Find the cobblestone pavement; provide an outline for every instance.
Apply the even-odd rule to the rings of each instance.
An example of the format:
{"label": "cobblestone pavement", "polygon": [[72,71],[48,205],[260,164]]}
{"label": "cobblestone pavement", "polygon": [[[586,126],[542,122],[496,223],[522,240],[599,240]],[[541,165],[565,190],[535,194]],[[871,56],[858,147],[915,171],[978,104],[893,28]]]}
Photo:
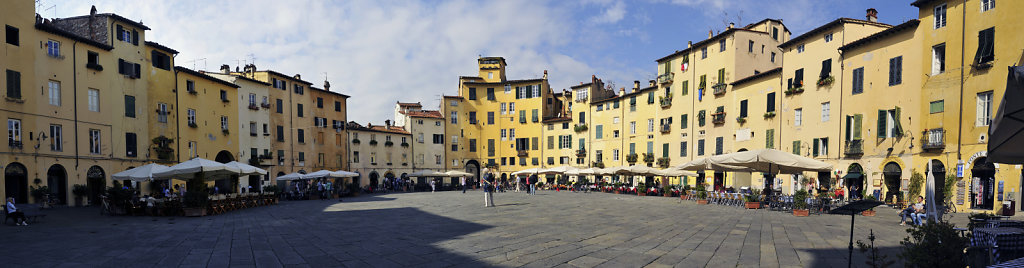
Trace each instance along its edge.
{"label": "cobblestone pavement", "polygon": [[[465,193],[457,192],[382,194],[335,201],[282,201],[280,205],[249,209],[200,218],[100,216],[97,208],[64,208],[47,210],[49,217],[28,227],[0,226],[0,257],[5,266],[118,267],[439,267],[447,266],[614,267],[846,267],[850,216],[818,215],[797,218],[787,213],[698,204],[673,198],[543,191],[536,196],[509,192],[495,194],[496,207],[484,209],[481,191]],[[876,217],[857,217],[855,239],[865,240],[872,229],[878,239],[874,243],[893,259],[898,253],[899,241],[906,237],[905,228],[897,225],[896,210],[881,208]],[[962,227],[967,216],[957,214],[952,220]],[[854,252],[854,264],[863,264],[864,255]]]}

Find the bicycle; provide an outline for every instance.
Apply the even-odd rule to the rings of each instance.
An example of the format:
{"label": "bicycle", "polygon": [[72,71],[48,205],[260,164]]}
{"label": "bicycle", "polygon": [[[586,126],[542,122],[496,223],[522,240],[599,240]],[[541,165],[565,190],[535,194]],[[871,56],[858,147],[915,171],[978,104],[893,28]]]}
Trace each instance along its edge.
{"label": "bicycle", "polygon": [[947,214],[953,213],[957,213],[957,209],[955,205],[950,201],[947,201],[943,203],[944,208],[944,212]]}

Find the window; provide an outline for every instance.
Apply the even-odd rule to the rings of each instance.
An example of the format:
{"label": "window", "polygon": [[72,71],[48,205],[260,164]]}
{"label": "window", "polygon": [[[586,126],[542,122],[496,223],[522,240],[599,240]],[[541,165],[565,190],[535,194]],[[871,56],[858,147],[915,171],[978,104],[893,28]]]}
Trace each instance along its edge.
{"label": "window", "polygon": [[981,12],[984,12],[995,8],[995,0],[981,0]]}
{"label": "window", "polygon": [[888,110],[878,110],[878,118],[877,122],[878,126],[877,137],[880,138],[901,137],[903,134],[903,130],[899,120],[900,116],[900,108]]}
{"label": "window", "polygon": [[6,41],[7,43],[15,46],[19,46],[20,42],[19,29],[15,27],[9,26],[11,25],[6,25],[5,29],[6,35]]}
{"label": "window", "polygon": [[511,114],[515,114],[516,109],[515,108],[515,104],[514,102],[510,102],[509,104],[508,102],[509,112]]}
{"label": "window", "polygon": [[539,116],[538,109],[535,109],[531,110],[531,121],[535,123],[538,122],[539,122]]}
{"label": "window", "polygon": [[505,129],[500,129],[500,137],[502,141],[506,140],[507,138],[507,130]]}
{"label": "window", "polygon": [[476,143],[477,143],[476,139],[470,139],[469,142],[469,151],[472,152],[476,152]]}
{"label": "window", "polygon": [[929,109],[929,113],[940,113],[944,112],[944,100],[937,100],[939,101],[934,101],[930,102]]}
{"label": "window", "polygon": [[196,115],[196,110],[192,109],[187,109],[187,121],[188,125],[192,127],[196,127],[197,126]]}
{"label": "window", "polygon": [[534,85],[532,88],[533,91],[532,94],[533,97],[540,97],[540,93],[541,85],[537,84],[539,85]]}
{"label": "window", "polygon": [[126,133],[126,156],[129,157],[137,157],[137,134],[135,133]]}
{"label": "window", "polygon": [[524,87],[516,87],[517,97],[517,99],[524,99],[528,98],[529,91],[528,88]]}
{"label": "window", "polygon": [[933,11],[934,25],[934,29],[938,29],[944,27],[946,24],[946,4],[942,4],[937,6],[936,6]]}
{"label": "window", "polygon": [[334,104],[334,110],[338,112],[340,112],[342,110],[341,106],[342,106],[340,101],[335,101]]}
{"label": "window", "polygon": [[681,129],[687,129],[688,127],[688,115],[686,114],[682,114],[680,117],[680,123]]}
{"label": "window", "polygon": [[629,146],[629,154],[636,154],[635,145],[635,143],[630,143]]}
{"label": "window", "polygon": [[294,93],[302,95],[303,93],[304,95],[304,86],[296,84],[293,84],[293,89]]}
{"label": "window", "polygon": [[793,149],[793,154],[800,155],[800,141],[798,140],[794,141],[793,140],[793,144],[792,151]]}
{"label": "window", "polygon": [[282,142],[284,142],[284,130],[283,126],[279,126],[281,125],[277,126],[276,127],[276,137],[277,141]]}
{"label": "window", "polygon": [[864,77],[864,67],[860,67],[853,70],[852,85],[852,94],[858,94],[863,93]]}
{"label": "window", "polygon": [[126,61],[122,59],[118,59],[118,73],[124,75],[128,78],[141,78],[141,69],[139,64]]}
{"label": "window", "polygon": [[724,142],[723,137],[716,137],[715,140],[716,144],[715,155],[719,155],[723,154],[723,152]]}
{"label": "window", "polygon": [[698,141],[697,139],[697,155],[699,156],[703,156],[704,154],[704,143],[705,143],[703,139],[699,139]]}
{"label": "window", "polygon": [[636,134],[636,123],[635,121],[631,121],[629,125],[630,127],[630,134]]}
{"label": "window", "polygon": [[476,92],[476,88],[469,88],[468,91],[468,99],[471,100],[475,100],[477,99]]}
{"label": "window", "polygon": [[720,50],[718,51],[723,52],[726,50],[726,40],[724,39],[720,40],[719,39],[719,44]]}
{"label": "window", "polygon": [[305,159],[304,154],[304,152],[298,152],[298,159],[297,161],[301,164],[303,163]]}
{"label": "window", "polygon": [[444,144],[444,135],[440,134],[433,134],[432,137],[432,143],[435,144]]}
{"label": "window", "polygon": [[793,79],[793,83],[792,83],[790,88],[799,88],[803,86],[804,85],[803,74],[805,69],[801,68],[796,70],[795,70]]}
{"label": "window", "polygon": [[603,137],[603,125],[596,125],[595,127],[595,131],[594,135],[595,139],[602,139]]}
{"label": "window", "polygon": [[453,124],[457,124],[457,112],[454,111],[450,113],[450,123]]}
{"label": "window", "polygon": [[767,94],[766,101],[766,112],[773,112],[776,110],[775,105],[775,94],[776,93],[772,92]]}
{"label": "window", "polygon": [[524,110],[520,110],[519,113],[519,122],[521,123],[525,123],[527,122],[526,115],[526,111]]}
{"label": "window", "polygon": [[17,119],[8,119],[7,122],[8,138],[10,147],[21,148],[22,146],[21,141],[22,141],[21,137],[22,129],[21,125],[21,121]]}
{"label": "window", "polygon": [[304,143],[304,130],[302,129],[297,129],[297,142],[300,143]]}
{"label": "window", "polygon": [[283,100],[281,99],[276,99],[276,111],[277,113],[282,114],[283,112]]}
{"label": "window", "polygon": [[226,116],[221,116],[221,121],[220,119],[221,125],[222,130],[229,130],[228,119],[228,117]]}
{"label": "window", "polygon": [[469,123],[471,124],[475,124],[477,123],[476,116],[476,112],[469,112]]}
{"label": "window", "polygon": [[707,57],[707,47],[703,47],[701,50],[701,59],[706,59]]}
{"label": "window", "polygon": [[489,157],[493,157],[495,154],[495,140],[493,139],[488,139],[488,143],[487,145],[488,155]]}
{"label": "window", "polygon": [[157,121],[161,123],[167,123],[168,109],[168,105],[165,103],[158,103],[157,106]]}
{"label": "window", "polygon": [[[94,112],[99,112],[99,91],[96,89],[89,88],[91,89],[88,89],[88,110]],[[162,121],[165,122],[167,121]]]}
{"label": "window", "polygon": [[683,141],[684,142],[680,142],[680,157],[686,157],[687,155],[687,142]]}
{"label": "window", "polygon": [[977,51],[974,60],[975,64],[982,64],[990,62],[994,60],[994,28],[989,28],[979,32],[978,50]]}
{"label": "window", "polygon": [[648,119],[648,127],[647,131],[650,132],[654,132],[654,120],[652,119]]}
{"label": "window", "polygon": [[442,162],[441,155],[435,155],[435,163],[439,165],[443,163]]}
{"label": "window", "polygon": [[821,121],[826,123],[829,119],[830,113],[830,102],[823,102],[825,103],[821,103]]}
{"label": "window", "polygon": [[560,136],[559,137],[559,141],[558,148],[561,149],[571,149],[571,135],[562,135]]}
{"label": "window", "polygon": [[248,101],[249,99],[249,105],[253,107],[254,107],[257,105],[257,101],[256,94],[254,94],[250,93],[249,96]]}
{"label": "window", "polygon": [[832,41],[833,39],[833,32],[832,34],[831,32],[824,35],[824,41],[827,43]]}
{"label": "window", "polygon": [[696,115],[697,120],[698,122],[698,126],[701,127],[705,126],[705,117],[706,111],[704,110],[700,110]]}
{"label": "window", "polygon": [[249,132],[251,136],[257,136],[257,127],[255,122],[250,122],[249,127]]}
{"label": "window", "polygon": [[303,117],[304,110],[303,109],[303,104],[299,103],[301,104],[297,104],[297,108],[296,112],[297,117]]}
{"label": "window", "polygon": [[186,80],[186,86],[187,92],[194,94],[196,93],[195,84],[195,82],[191,80]]}
{"label": "window", "polygon": [[125,102],[125,116],[131,118],[135,118],[135,96],[126,95],[124,96]]}
{"label": "window", "polygon": [[494,88],[487,88],[486,95],[487,100],[491,100],[491,101],[495,100],[495,95]]}
{"label": "window", "polygon": [[102,67],[98,64],[98,59],[99,55],[97,52],[89,51],[87,53],[87,62],[86,67],[101,71]]}
{"label": "window", "polygon": [[831,76],[831,73],[832,59],[827,59],[823,61],[822,62],[822,66],[821,71],[819,75],[819,79],[823,79],[827,78]]}
{"label": "window", "polygon": [[494,123],[494,112],[487,112],[487,124],[489,125],[493,125]]}
{"label": "window", "polygon": [[724,84],[725,80],[725,68],[722,68],[718,70],[718,74],[717,81],[718,79],[718,84]]}
{"label": "window", "polygon": [[931,71],[932,75],[936,75],[945,72],[945,45],[944,43],[932,47],[932,67]]}
{"label": "window", "polygon": [[517,129],[511,128],[509,130],[509,138],[511,139],[515,139],[515,130]]}
{"label": "window", "polygon": [[752,53],[754,48],[754,42],[753,40],[749,40],[748,43],[748,52]]}
{"label": "window", "polygon": [[797,53],[801,53],[804,52],[805,49],[805,45],[803,44],[801,44],[797,46]]}
{"label": "window", "polygon": [[778,35],[779,29],[777,27],[773,27],[772,32],[772,38],[775,40],[780,40],[778,39]]}
{"label": "window", "polygon": [[814,156],[822,156],[827,157],[828,153],[828,138],[816,138],[811,142],[813,143],[812,154]]}
{"label": "window", "polygon": [[7,91],[6,97],[14,99],[21,99],[21,76],[20,72],[10,70],[6,70],[6,87]]}
{"label": "window", "polygon": [[747,109],[748,104],[748,100],[741,100],[740,102],[740,106],[739,117],[740,117],[744,118],[748,116]]}
{"label": "window", "polygon": [[620,136],[620,131],[618,130],[613,130],[613,138],[619,138]]}
{"label": "window", "polygon": [[139,37],[139,33],[134,29],[130,31],[126,29],[121,25],[116,26],[117,33],[117,37],[119,41],[123,41],[131,44],[138,45]]}
{"label": "window", "polygon": [[500,103],[500,114],[505,115],[507,110],[507,103]]}
{"label": "window", "polygon": [[977,105],[976,122],[976,126],[990,126],[992,119],[991,111],[992,113],[992,101],[993,95],[992,91],[987,92],[977,93]]}
{"label": "window", "polygon": [[899,85],[902,81],[902,56],[897,56],[889,60],[889,86]]}
{"label": "window", "polygon": [[155,50],[151,51],[151,56],[152,66],[160,69],[169,70],[171,65],[170,61],[170,57],[168,55]]}
{"label": "window", "polygon": [[794,126],[800,126],[802,122],[802,109],[800,108],[798,108],[794,110]]}
{"label": "window", "polygon": [[89,129],[89,154],[102,154],[101,143],[100,130],[94,129]]}
{"label": "window", "polygon": [[776,54],[775,52],[771,52],[770,55],[770,60],[773,64],[775,62]]}
{"label": "window", "polygon": [[578,102],[582,102],[587,100],[588,98],[588,90],[587,88],[583,88],[578,90],[577,89],[575,100]]}
{"label": "window", "polygon": [[51,57],[58,58],[61,56],[60,51],[60,42],[53,40],[48,40],[46,45],[47,47],[47,55]]}
{"label": "window", "polygon": [[61,105],[61,95],[60,82],[54,81],[48,81],[48,85],[49,93],[48,97],[50,105],[59,106]]}

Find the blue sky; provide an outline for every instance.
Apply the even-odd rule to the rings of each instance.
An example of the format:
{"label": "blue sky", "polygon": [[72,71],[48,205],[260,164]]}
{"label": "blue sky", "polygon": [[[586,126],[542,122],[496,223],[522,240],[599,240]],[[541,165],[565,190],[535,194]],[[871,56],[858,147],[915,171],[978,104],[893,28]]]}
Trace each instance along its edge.
{"label": "blue sky", "polygon": [[215,72],[221,64],[238,65],[254,61],[260,69],[271,69],[287,74],[299,73],[306,80],[322,85],[325,75],[334,90],[352,96],[349,102],[349,119],[363,124],[391,119],[395,101],[422,102],[427,109],[436,109],[442,95],[456,95],[458,75],[476,75],[477,55],[506,57],[510,79],[538,78],[547,69],[552,88],[559,90],[589,79],[591,74],[628,88],[634,80],[646,81],[656,76],[656,59],[685,48],[687,41],[697,42],[706,38],[708,30],[721,31],[731,22],[741,26],[768,18],[782,19],[795,36],[840,17],[863,19],[867,8],[877,8],[881,22],[895,25],[917,17],[917,9],[909,5],[910,1],[854,0],[673,0],[626,1],[614,0],[548,1],[439,1],[429,0],[389,1],[239,0],[217,1],[168,1],[78,0],[74,1],[40,0],[36,11],[46,18],[86,15],[93,4],[102,13],[114,12],[152,27],[146,38],[179,50],[176,65]]}

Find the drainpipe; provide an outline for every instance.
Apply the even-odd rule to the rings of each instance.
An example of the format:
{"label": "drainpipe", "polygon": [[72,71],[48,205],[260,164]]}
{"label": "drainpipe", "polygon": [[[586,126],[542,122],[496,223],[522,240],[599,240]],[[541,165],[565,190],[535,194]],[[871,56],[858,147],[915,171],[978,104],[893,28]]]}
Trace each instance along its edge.
{"label": "drainpipe", "polygon": [[[180,155],[181,151],[180,149],[181,145],[180,134],[180,114],[177,114],[175,122],[175,140],[177,140],[176,145],[176,161],[180,163],[181,161]],[[174,69],[173,63],[171,67],[173,70],[174,78],[174,82],[175,86],[173,91],[175,96],[175,106],[178,107],[178,111],[180,111],[179,98],[179,93],[178,81],[177,77],[178,71]],[[176,58],[177,54],[172,55],[172,62],[174,61],[173,59]]]}
{"label": "drainpipe", "polygon": [[964,59],[965,47],[964,45],[966,28],[966,0],[963,7],[961,7],[962,12],[961,23],[961,52],[960,54],[961,58],[959,84],[959,99],[957,145],[957,154],[958,166],[962,160],[962,152],[963,120],[964,83],[964,66],[965,68]]}
{"label": "drainpipe", "polygon": [[75,41],[72,46],[72,60],[73,64],[72,68],[73,74],[73,102],[74,120],[74,130],[76,134],[74,135],[75,145],[75,170],[78,170],[80,158],[79,145],[79,127],[77,97],[78,88],[77,85],[77,45],[78,41]]}

